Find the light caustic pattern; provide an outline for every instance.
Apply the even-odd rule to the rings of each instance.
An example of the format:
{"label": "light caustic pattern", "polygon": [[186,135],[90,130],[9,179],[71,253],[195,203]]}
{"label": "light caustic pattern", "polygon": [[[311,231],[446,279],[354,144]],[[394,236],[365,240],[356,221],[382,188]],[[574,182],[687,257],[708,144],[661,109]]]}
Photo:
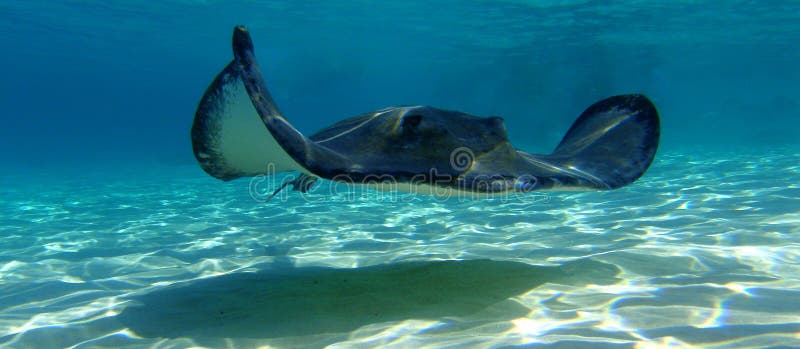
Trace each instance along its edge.
{"label": "light caustic pattern", "polygon": [[0,345],[17,348],[94,347],[223,347],[246,348],[289,347],[473,347],[529,345],[580,348],[758,348],[770,346],[800,346],[800,182],[797,151],[692,155],[663,152],[642,180],[616,191],[530,195],[512,200],[445,200],[418,195],[405,200],[383,200],[385,193],[357,196],[340,193],[313,201],[294,196],[261,204],[250,199],[247,180],[224,183],[209,178],[192,166],[108,170],[93,169],[56,176],[22,170],[3,172],[0,226]]}

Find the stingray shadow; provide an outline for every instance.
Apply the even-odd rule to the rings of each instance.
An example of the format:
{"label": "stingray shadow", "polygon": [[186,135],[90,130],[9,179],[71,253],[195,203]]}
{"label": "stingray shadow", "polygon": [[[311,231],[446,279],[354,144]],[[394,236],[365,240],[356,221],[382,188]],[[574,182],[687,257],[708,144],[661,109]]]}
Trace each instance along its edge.
{"label": "stingray shadow", "polygon": [[134,304],[117,316],[119,320],[138,335],[144,337],[162,337],[271,338],[349,332],[369,324],[410,319],[439,319],[453,317],[486,316],[488,308],[496,308],[493,316],[510,319],[526,315],[531,310],[510,299],[547,282],[574,283],[582,279],[593,283],[614,282],[619,269],[611,265],[593,261],[578,261],[555,267],[532,266],[524,263],[486,260],[465,260],[461,261],[436,261],[390,264],[359,268],[338,269],[332,268],[294,268],[227,275],[192,281],[132,297]]}

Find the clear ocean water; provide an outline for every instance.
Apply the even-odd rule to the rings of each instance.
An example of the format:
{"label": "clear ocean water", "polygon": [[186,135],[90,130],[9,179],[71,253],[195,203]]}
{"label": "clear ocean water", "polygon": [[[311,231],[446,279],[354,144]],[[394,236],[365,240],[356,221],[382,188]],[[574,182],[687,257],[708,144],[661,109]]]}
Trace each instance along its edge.
{"label": "clear ocean water", "polygon": [[[4,67],[0,95],[0,348],[800,348],[800,149],[800,1],[430,1],[377,2],[329,1],[0,1],[0,64]],[[221,182],[205,174],[193,159],[189,131],[198,101],[215,75],[231,60],[230,35],[234,24],[247,24],[273,97],[295,126],[308,134],[343,118],[393,105],[416,104],[504,117],[512,143],[529,152],[549,153],[575,118],[592,102],[619,93],[645,93],[655,102],[661,116],[662,138],[655,162],[640,180],[622,189],[600,192],[541,192],[507,199],[453,199],[367,191],[324,194],[330,182],[306,197],[291,195],[264,204],[248,179]]]}

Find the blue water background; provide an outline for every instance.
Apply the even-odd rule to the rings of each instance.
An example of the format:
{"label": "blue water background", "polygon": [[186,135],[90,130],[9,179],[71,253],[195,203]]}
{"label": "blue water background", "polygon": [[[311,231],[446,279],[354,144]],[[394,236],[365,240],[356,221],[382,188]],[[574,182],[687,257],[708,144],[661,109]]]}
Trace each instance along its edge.
{"label": "blue water background", "polygon": [[504,116],[512,142],[532,152],[550,152],[575,117],[592,102],[614,94],[639,92],[652,97],[663,117],[662,148],[689,147],[699,149],[797,144],[800,85],[800,47],[800,3],[793,1],[702,1],[698,2],[602,1],[439,1],[435,2],[297,1],[169,1],[165,2],[103,1],[7,1],[0,3],[0,64],[6,68],[0,84],[0,108],[4,127],[0,128],[0,156],[5,164],[144,162],[192,163],[188,132],[196,104],[210,81],[231,58],[230,35],[235,23],[249,26],[266,79],[278,105],[301,131],[310,133],[337,120],[388,106],[414,104],[461,110],[478,115]]}
{"label": "blue water background", "polygon": [[[731,348],[787,348],[800,346],[800,168],[799,157],[800,1],[452,1],[407,1],[0,1],[0,207],[0,348],[155,348],[374,347]],[[654,164],[640,180],[622,189],[599,192],[530,193],[509,199],[444,199],[428,196],[369,192],[367,196],[325,195],[331,181],[303,198],[295,192],[269,203],[257,201],[248,180],[221,182],[205,174],[193,160],[189,131],[197,103],[214,76],[231,60],[230,37],[235,24],[248,25],[268,87],[284,114],[306,134],[343,118],[393,105],[430,105],[484,115],[503,115],[512,142],[524,151],[549,153],[576,117],[593,102],[618,93],[646,93],[661,113],[662,141]]]}

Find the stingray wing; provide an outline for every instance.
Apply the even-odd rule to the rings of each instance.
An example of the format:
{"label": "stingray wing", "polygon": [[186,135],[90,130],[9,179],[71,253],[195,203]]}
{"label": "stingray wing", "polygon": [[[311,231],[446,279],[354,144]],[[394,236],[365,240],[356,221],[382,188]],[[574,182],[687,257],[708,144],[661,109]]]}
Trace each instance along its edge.
{"label": "stingray wing", "polygon": [[234,30],[233,41],[234,61],[242,75],[242,80],[252,103],[262,122],[283,150],[304,169],[308,172],[321,177],[330,179],[337,175],[347,173],[354,166],[349,158],[343,154],[320,145],[310,140],[292,126],[280,112],[271,97],[265,84],[254,54],[252,40],[247,29],[242,26],[237,26]]}
{"label": "stingray wing", "polygon": [[350,165],[348,158],[334,151],[318,145],[301,134],[282,116],[266,88],[254,56],[252,42],[246,29],[240,26],[235,28],[233,39],[234,60],[218,75],[209,87],[200,102],[195,117],[191,132],[194,154],[201,167],[209,174],[220,179],[229,180],[241,177],[290,171],[300,171],[328,178],[345,171]]}
{"label": "stingray wing", "polygon": [[473,165],[474,170],[466,174],[463,185],[477,188],[481,186],[491,188],[487,183],[495,183],[496,191],[511,191],[597,189],[615,189],[631,183],[640,178],[653,162],[660,138],[660,122],[656,108],[647,97],[637,94],[613,96],[588,107],[573,124],[553,153],[548,155],[531,154],[517,150],[510,154],[510,149],[485,155]]}
{"label": "stingray wing", "polygon": [[261,174],[282,172],[303,169],[300,165],[284,152],[272,135],[263,125],[254,107],[246,90],[238,64],[234,61],[229,64],[218,75],[207,89],[198,106],[191,130],[191,136],[194,155],[203,170],[212,176],[224,180],[229,180],[245,176],[253,176]]}
{"label": "stingray wing", "polygon": [[566,170],[574,172],[577,177],[586,178],[592,187],[603,189],[615,189],[633,182],[643,175],[653,162],[660,139],[660,120],[655,106],[646,96],[639,94],[630,94],[610,97],[595,103],[586,109],[573,124],[553,153],[540,159]]}

